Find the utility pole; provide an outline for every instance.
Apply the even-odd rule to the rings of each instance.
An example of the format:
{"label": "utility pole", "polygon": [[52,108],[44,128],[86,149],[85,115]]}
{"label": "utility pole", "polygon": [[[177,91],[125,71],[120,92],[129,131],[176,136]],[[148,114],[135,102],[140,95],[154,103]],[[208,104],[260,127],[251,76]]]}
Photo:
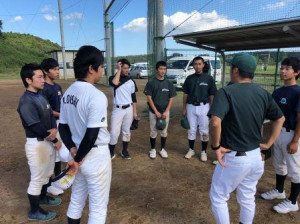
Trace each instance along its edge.
{"label": "utility pole", "polygon": [[[106,57],[106,69],[107,75],[106,73],[107,78],[107,82],[108,84],[108,79],[112,74],[111,57],[112,56],[111,51],[110,33],[110,27],[108,11],[109,9],[107,4],[107,0],[104,0],[104,19],[105,35],[105,39]],[[111,7],[111,4],[110,5]]]}
{"label": "utility pole", "polygon": [[67,80],[67,73],[66,66],[65,49],[64,37],[63,22],[61,6],[61,0],[58,0],[59,17],[60,25],[61,41],[62,52],[63,64],[63,71],[64,79]]}
{"label": "utility pole", "polygon": [[155,17],[156,22],[155,33],[155,62],[153,63],[157,63],[156,62],[164,59],[164,17],[163,4],[163,0],[155,0],[156,2],[155,6],[156,13]]}

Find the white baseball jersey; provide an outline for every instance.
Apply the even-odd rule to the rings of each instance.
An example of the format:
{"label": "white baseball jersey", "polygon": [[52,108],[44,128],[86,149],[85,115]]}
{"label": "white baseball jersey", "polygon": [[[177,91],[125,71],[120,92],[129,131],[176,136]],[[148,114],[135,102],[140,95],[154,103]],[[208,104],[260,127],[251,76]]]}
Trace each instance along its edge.
{"label": "white baseball jersey", "polygon": [[61,103],[60,119],[60,123],[64,124],[68,124],[72,133],[72,139],[78,148],[85,134],[87,128],[95,128],[100,127],[99,133],[96,141],[94,145],[107,145],[110,139],[108,130],[107,129],[107,105],[108,107],[107,97],[99,90],[91,84],[87,82],[81,81],[75,81],[67,90],[63,96]]}

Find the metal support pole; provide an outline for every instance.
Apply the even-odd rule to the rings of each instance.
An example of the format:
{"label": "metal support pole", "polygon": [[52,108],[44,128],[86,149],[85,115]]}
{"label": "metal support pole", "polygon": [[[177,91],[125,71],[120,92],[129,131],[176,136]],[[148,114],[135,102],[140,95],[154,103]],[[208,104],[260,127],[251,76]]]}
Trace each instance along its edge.
{"label": "metal support pole", "polygon": [[214,79],[216,82],[216,67],[217,57],[217,53],[215,50],[215,55],[214,68]]}
{"label": "metal support pole", "polygon": [[67,80],[67,74],[66,63],[65,50],[64,37],[63,22],[61,6],[61,0],[58,0],[59,19],[60,23],[61,42],[62,51],[63,67],[63,71],[64,79]]}
{"label": "metal support pole", "polygon": [[154,64],[158,61],[163,60],[164,58],[164,26],[163,7],[163,0],[156,0],[156,19],[155,46],[155,60]]}
{"label": "metal support pole", "polygon": [[225,81],[226,71],[226,63],[225,59],[226,61],[225,53],[221,51],[220,53],[222,57],[223,61],[223,64],[222,77],[221,81],[222,79],[221,83],[222,81],[222,87],[226,86],[225,85]]}
{"label": "metal support pole", "polygon": [[[114,47],[114,22],[112,22],[110,23],[111,43],[111,61],[114,65],[115,52]],[[114,66],[110,66],[112,67],[111,70],[111,74],[115,74],[115,71]]]}
{"label": "metal support pole", "polygon": [[279,56],[280,52],[280,48],[277,49],[276,59],[275,74],[274,83],[274,87],[273,91],[275,91],[277,84],[278,69]]}
{"label": "metal support pole", "polygon": [[107,7],[107,0],[104,0],[104,7],[105,11],[104,18],[105,36],[105,40],[106,56],[106,61],[107,83],[110,76],[112,75],[111,70],[112,65],[111,64],[111,50],[110,35],[109,18],[108,12],[106,11]]}

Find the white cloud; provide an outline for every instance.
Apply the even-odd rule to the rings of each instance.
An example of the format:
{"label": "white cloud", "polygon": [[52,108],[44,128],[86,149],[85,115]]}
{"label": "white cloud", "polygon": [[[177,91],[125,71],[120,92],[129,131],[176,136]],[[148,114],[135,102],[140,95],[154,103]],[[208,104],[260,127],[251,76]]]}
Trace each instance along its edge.
{"label": "white cloud", "polygon": [[56,21],[57,19],[57,17],[53,15],[47,14],[46,14],[43,16],[45,20],[46,19],[48,21]]}
{"label": "white cloud", "polygon": [[45,5],[44,7],[39,10],[43,13],[50,12],[50,11],[53,12],[53,10],[52,10],[50,5]]}
{"label": "white cloud", "polygon": [[76,13],[71,13],[65,16],[64,18],[65,20],[76,19],[82,19],[83,15],[82,13],[74,12]]}
{"label": "white cloud", "polygon": [[125,29],[129,31],[136,32],[138,32],[146,30],[147,26],[147,18],[143,17],[142,17],[135,19],[130,22],[122,27],[124,28],[122,29]]}
{"label": "white cloud", "polygon": [[16,16],[11,20],[9,21],[13,22],[17,22],[23,20],[22,16]]}
{"label": "white cloud", "polygon": [[[172,34],[187,32],[194,32],[199,31],[219,28],[239,25],[239,22],[235,20],[229,20],[226,16],[220,15],[214,10],[211,12],[206,13],[202,13],[194,11],[190,13],[181,12],[177,12],[173,15],[169,16],[164,15],[164,27],[165,33],[169,31],[180,24],[186,19],[193,15],[193,16],[184,23],[177,29]],[[147,25],[147,19],[143,17],[132,20],[132,21],[122,27],[117,29],[119,31],[123,29],[134,32],[146,31]]]}
{"label": "white cloud", "polygon": [[72,27],[77,26],[77,24],[73,22],[69,23],[68,25]]}
{"label": "white cloud", "polygon": [[283,0],[283,1],[272,3],[270,3],[262,7],[264,10],[269,10],[271,11],[276,10],[282,8],[284,8],[286,6],[287,2],[288,1]]}

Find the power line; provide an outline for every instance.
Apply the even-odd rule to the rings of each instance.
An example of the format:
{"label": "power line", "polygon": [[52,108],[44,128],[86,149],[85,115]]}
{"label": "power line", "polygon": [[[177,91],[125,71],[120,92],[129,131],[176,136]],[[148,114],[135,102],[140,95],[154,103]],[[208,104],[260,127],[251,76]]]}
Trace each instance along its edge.
{"label": "power line", "polygon": [[101,38],[103,39],[100,39],[92,41],[79,44],[73,45],[68,46],[68,48],[73,47],[85,45],[90,44],[97,42],[99,42],[105,40],[105,38]]}
{"label": "power line", "polygon": [[203,6],[196,11],[186,19],[178,25],[175,27],[170,31],[164,35],[164,38],[166,38],[170,33],[174,31],[180,26],[183,24],[192,17],[203,9],[212,2],[214,1],[212,0],[209,1]]}

